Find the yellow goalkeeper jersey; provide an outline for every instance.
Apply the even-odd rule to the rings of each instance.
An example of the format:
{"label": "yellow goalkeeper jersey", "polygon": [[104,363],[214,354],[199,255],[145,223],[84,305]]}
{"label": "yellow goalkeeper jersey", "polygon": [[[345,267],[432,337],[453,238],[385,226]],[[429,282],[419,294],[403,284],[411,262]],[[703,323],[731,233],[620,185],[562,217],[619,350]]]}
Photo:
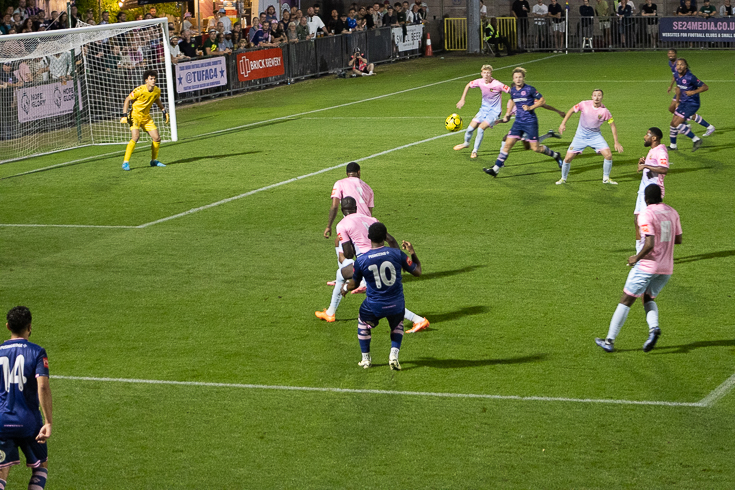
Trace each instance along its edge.
{"label": "yellow goalkeeper jersey", "polygon": [[133,90],[128,97],[133,101],[132,108],[132,114],[138,116],[149,116],[150,108],[160,96],[161,91],[159,87],[156,85],[152,91],[148,91],[147,85],[141,85]]}

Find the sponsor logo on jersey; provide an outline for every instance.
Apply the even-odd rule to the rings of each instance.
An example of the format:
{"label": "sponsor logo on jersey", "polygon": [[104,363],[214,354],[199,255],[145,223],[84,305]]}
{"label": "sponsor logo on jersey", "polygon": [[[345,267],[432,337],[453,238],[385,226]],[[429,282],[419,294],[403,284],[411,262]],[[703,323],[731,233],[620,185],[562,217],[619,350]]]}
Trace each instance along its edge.
{"label": "sponsor logo on jersey", "polygon": [[43,360],[44,368],[48,369],[49,367],[49,365],[48,358],[44,357]]}

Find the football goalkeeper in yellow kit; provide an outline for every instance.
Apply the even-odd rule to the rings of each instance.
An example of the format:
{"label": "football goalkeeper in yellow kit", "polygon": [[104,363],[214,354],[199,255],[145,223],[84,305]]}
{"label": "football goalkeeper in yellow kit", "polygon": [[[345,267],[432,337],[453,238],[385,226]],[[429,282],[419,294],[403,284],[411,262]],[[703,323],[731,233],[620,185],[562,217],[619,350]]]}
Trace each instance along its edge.
{"label": "football goalkeeper in yellow kit", "polygon": [[[131,131],[131,139],[127,145],[122,170],[130,171],[129,161],[140,135],[141,128],[149,134],[152,140],[150,167],[166,167],[157,158],[161,139],[157,128],[150,114],[150,108],[155,102],[164,114],[166,124],[169,124],[169,115],[160,99],[161,89],[156,86],[157,74],[156,70],[148,70],[143,73],[144,84],[133,90],[125,100],[123,110],[122,124],[129,124]],[[132,101],[132,110],[128,111]]]}

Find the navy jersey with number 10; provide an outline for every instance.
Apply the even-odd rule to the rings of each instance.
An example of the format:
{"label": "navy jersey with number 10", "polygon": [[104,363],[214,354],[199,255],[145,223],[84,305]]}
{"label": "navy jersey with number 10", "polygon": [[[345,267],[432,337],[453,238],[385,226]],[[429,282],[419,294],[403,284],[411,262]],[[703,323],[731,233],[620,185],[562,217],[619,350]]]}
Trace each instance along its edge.
{"label": "navy jersey with number 10", "polygon": [[416,267],[404,252],[394,248],[382,247],[377,249],[373,249],[357,258],[355,262],[353,279],[358,285],[364,276],[366,283],[366,298],[365,303],[376,316],[383,317],[398,314],[403,314],[405,307],[402,284],[401,271],[412,272]]}
{"label": "navy jersey with number 10", "polygon": [[39,406],[38,387],[36,379],[39,376],[49,377],[48,359],[45,349],[24,339],[11,339],[0,345],[0,376],[2,380],[0,384],[0,437],[26,437],[35,436],[43,425]]}

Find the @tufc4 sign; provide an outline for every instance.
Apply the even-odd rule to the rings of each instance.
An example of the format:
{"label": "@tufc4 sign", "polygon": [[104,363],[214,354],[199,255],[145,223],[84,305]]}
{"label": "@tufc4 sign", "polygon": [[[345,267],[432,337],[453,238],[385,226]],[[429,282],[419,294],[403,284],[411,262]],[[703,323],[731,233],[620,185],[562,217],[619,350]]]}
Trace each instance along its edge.
{"label": "@tufc4 sign", "polygon": [[272,48],[268,49],[254,51],[243,53],[237,55],[237,60],[238,80],[242,82],[271,77],[285,74],[283,63],[283,56],[281,48]]}

